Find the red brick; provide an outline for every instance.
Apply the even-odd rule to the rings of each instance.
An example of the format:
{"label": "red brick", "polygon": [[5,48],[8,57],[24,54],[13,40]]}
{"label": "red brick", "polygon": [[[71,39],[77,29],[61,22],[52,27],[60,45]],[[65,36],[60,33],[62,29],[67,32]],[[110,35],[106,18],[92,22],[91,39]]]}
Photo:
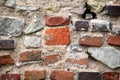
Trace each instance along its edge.
{"label": "red brick", "polygon": [[28,61],[37,61],[41,60],[41,55],[42,51],[37,49],[33,49],[35,50],[30,50],[24,51],[20,53],[20,57],[19,61],[25,62]]}
{"label": "red brick", "polygon": [[45,56],[44,59],[44,63],[45,65],[52,64],[59,61],[61,58],[62,57],[58,54],[52,54],[54,55]]}
{"label": "red brick", "polygon": [[46,74],[45,70],[34,70],[32,71],[25,71],[24,78],[25,76],[24,80],[45,80],[46,76]]}
{"label": "red brick", "polygon": [[108,44],[113,45],[120,46],[120,36],[109,36],[108,40]]}
{"label": "red brick", "polygon": [[102,37],[94,37],[86,36],[82,38],[80,38],[79,44],[87,46],[93,46],[98,47],[102,46]]}
{"label": "red brick", "polygon": [[106,72],[102,74],[103,76],[103,80],[119,80],[120,74],[117,72]]}
{"label": "red brick", "polygon": [[61,16],[56,16],[54,17],[50,16],[46,16],[46,26],[63,26],[68,25],[70,20],[68,19],[70,18],[64,18]]}
{"label": "red brick", "polygon": [[45,33],[46,33],[46,43],[44,44],[49,45],[66,45],[70,44],[70,32],[68,27],[64,27],[66,28],[59,28],[51,29],[47,29]]}
{"label": "red brick", "polygon": [[3,65],[10,64],[14,64],[14,60],[12,59],[10,55],[3,55],[5,56],[0,56],[0,66]]}
{"label": "red brick", "polygon": [[59,70],[55,70],[51,72],[51,77],[50,75],[51,80],[73,80],[73,72],[63,71]]}
{"label": "red brick", "polygon": [[20,74],[2,74],[2,80],[22,80],[20,78]]}

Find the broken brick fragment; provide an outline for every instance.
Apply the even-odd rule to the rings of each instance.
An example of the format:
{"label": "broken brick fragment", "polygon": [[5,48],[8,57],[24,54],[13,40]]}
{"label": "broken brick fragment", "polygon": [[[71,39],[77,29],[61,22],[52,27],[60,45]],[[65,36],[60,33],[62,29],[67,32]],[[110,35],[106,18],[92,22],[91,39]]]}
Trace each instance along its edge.
{"label": "broken brick fragment", "polygon": [[107,43],[108,41],[108,44],[113,45],[120,46],[120,36],[110,35],[112,36],[109,36]]}

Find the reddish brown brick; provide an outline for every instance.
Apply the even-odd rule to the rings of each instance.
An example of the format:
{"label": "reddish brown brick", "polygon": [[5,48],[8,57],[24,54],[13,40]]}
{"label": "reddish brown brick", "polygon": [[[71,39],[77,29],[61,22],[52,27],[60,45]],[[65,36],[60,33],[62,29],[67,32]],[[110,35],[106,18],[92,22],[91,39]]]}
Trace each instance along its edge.
{"label": "reddish brown brick", "polygon": [[70,18],[64,18],[61,16],[56,16],[54,17],[50,16],[46,16],[46,26],[63,26],[68,25],[70,20],[68,19]]}
{"label": "reddish brown brick", "polygon": [[61,59],[61,56],[58,54],[52,54],[54,55],[45,56],[44,59],[44,64],[46,65],[51,64],[57,62]]}
{"label": "reddish brown brick", "polygon": [[30,50],[24,51],[20,53],[20,57],[19,61],[25,62],[28,61],[37,61],[41,60],[41,55],[42,51],[37,49],[33,49],[35,50]]}
{"label": "reddish brown brick", "polygon": [[3,65],[10,64],[14,64],[14,60],[12,59],[10,55],[3,55],[5,56],[0,56],[0,66]]}
{"label": "reddish brown brick", "polygon": [[25,76],[24,80],[45,80],[46,76],[46,74],[45,70],[34,70],[32,71],[25,71],[24,78]]}
{"label": "reddish brown brick", "polygon": [[108,44],[113,45],[120,46],[120,36],[109,36],[108,40]]}
{"label": "reddish brown brick", "polygon": [[52,80],[73,80],[73,75],[74,77],[73,72],[63,71],[59,70],[55,70],[51,72],[51,77],[50,75],[51,79]]}
{"label": "reddish brown brick", "polygon": [[20,74],[2,74],[2,80],[22,80],[20,78]]}
{"label": "reddish brown brick", "polygon": [[103,80],[119,80],[120,78],[120,74],[117,72],[106,72],[102,74],[103,76]]}
{"label": "reddish brown brick", "polygon": [[102,46],[102,37],[94,37],[86,36],[82,38],[80,38],[79,44],[87,46],[93,46],[98,47]]}
{"label": "reddish brown brick", "polygon": [[70,32],[68,27],[64,27],[66,28],[59,28],[51,29],[47,29],[45,33],[46,33],[46,43],[44,44],[49,45],[66,45],[70,44]]}

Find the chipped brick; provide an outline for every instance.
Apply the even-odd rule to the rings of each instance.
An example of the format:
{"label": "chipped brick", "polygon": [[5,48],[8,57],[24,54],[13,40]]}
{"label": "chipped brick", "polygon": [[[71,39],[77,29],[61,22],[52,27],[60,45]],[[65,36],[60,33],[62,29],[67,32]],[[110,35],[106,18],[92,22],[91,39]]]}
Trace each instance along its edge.
{"label": "chipped brick", "polygon": [[61,58],[62,57],[58,54],[52,54],[54,55],[45,56],[44,59],[44,63],[45,65],[52,64],[59,61]]}
{"label": "chipped brick", "polygon": [[14,40],[0,40],[0,49],[2,50],[9,49],[7,50],[14,49]]}
{"label": "chipped brick", "polygon": [[101,77],[101,73],[97,72],[80,72],[78,75],[78,80],[102,80]]}
{"label": "chipped brick", "polygon": [[60,70],[55,70],[53,71],[52,71],[50,76],[51,80],[73,80],[73,75],[74,77],[73,72],[64,71]]}
{"label": "chipped brick", "polygon": [[68,27],[64,27],[66,28],[59,28],[51,29],[47,29],[45,33],[46,33],[46,43],[44,44],[49,45],[66,45],[70,44],[70,32]]}
{"label": "chipped brick", "polygon": [[81,38],[80,39],[79,44],[87,46],[93,46],[98,47],[102,46],[102,37],[95,37],[85,36]]}
{"label": "chipped brick", "polygon": [[46,76],[46,74],[45,70],[35,70],[31,71],[25,71],[24,77],[25,76],[24,80],[45,80]]}
{"label": "chipped brick", "polygon": [[88,21],[76,21],[74,25],[75,25],[75,30],[78,31],[88,31],[89,25]]}
{"label": "chipped brick", "polygon": [[54,16],[56,17],[50,16],[46,16],[46,26],[63,26],[68,25],[70,20],[68,19],[70,18],[64,18],[61,16]]}
{"label": "chipped brick", "polygon": [[2,74],[2,80],[22,80],[20,78],[20,74]]}
{"label": "chipped brick", "polygon": [[106,72],[102,74],[103,78],[103,80],[119,80],[120,74],[117,72]]}
{"label": "chipped brick", "polygon": [[113,36],[109,36],[107,43],[108,41],[108,44],[113,45],[120,46],[120,36],[116,36],[112,35]]}
{"label": "chipped brick", "polygon": [[120,12],[119,9],[120,11],[120,6],[118,5],[106,5],[105,10],[106,14],[112,16],[120,16]]}
{"label": "chipped brick", "polygon": [[27,50],[20,53],[20,57],[19,61],[25,62],[28,61],[37,61],[41,60],[41,55],[42,51],[37,49],[32,49],[34,50]]}
{"label": "chipped brick", "polygon": [[3,55],[5,56],[0,56],[0,66],[3,65],[10,64],[14,64],[14,60],[12,59],[10,55]]}

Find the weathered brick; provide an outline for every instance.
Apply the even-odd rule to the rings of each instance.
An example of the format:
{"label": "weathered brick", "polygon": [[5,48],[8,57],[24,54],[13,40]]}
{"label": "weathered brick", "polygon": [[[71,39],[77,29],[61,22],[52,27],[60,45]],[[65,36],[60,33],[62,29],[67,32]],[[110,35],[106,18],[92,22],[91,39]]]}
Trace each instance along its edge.
{"label": "weathered brick", "polygon": [[45,70],[34,70],[32,71],[25,71],[24,78],[25,76],[24,80],[45,80],[46,76],[46,74]]}
{"label": "weathered brick", "polygon": [[63,26],[68,25],[70,20],[68,19],[70,18],[64,18],[61,16],[54,16],[56,17],[50,16],[46,16],[46,23],[45,21],[46,26]]}
{"label": "weathered brick", "polygon": [[88,65],[88,54],[84,53],[79,53],[81,52],[75,53],[76,52],[72,53],[69,53],[67,57],[66,62],[74,64],[76,64],[87,67]]}
{"label": "weathered brick", "polygon": [[0,56],[0,66],[3,65],[10,64],[14,64],[14,60],[12,59],[10,55],[3,55],[5,56]]}
{"label": "weathered brick", "polygon": [[102,74],[103,78],[103,80],[119,80],[120,76],[120,74],[117,72],[106,72]]}
{"label": "weathered brick", "polygon": [[80,72],[78,75],[78,80],[102,80],[101,77],[101,73],[97,72]]}
{"label": "weathered brick", "polygon": [[46,65],[51,64],[57,62],[61,59],[61,56],[58,54],[52,54],[54,55],[45,56],[44,59],[44,64]]}
{"label": "weathered brick", "polygon": [[120,16],[120,12],[119,9],[120,11],[120,6],[118,5],[106,5],[105,10],[106,14],[112,16]]}
{"label": "weathered brick", "polygon": [[14,40],[0,40],[0,49],[4,50],[6,49],[10,50],[8,49],[14,49]]}
{"label": "weathered brick", "polygon": [[102,46],[102,37],[95,37],[85,36],[81,38],[80,39],[79,44],[87,46],[94,46],[98,47]]}
{"label": "weathered brick", "polygon": [[76,32],[77,31],[81,31],[79,30],[84,31],[88,31],[89,25],[88,21],[83,21],[79,20],[81,21],[76,21],[74,24]]}
{"label": "weathered brick", "polygon": [[107,43],[108,41],[108,44],[113,45],[120,46],[120,36],[116,36],[112,35],[113,36],[109,36]]}
{"label": "weathered brick", "polygon": [[37,61],[41,60],[41,55],[42,51],[37,49],[32,49],[34,50],[27,50],[20,53],[20,57],[19,61],[25,62],[28,61]]}
{"label": "weathered brick", "polygon": [[2,74],[2,80],[22,80],[20,78],[20,74]]}
{"label": "weathered brick", "polygon": [[66,28],[59,28],[51,29],[47,29],[45,33],[46,35],[46,43],[44,44],[49,45],[66,45],[70,44],[70,32],[68,27],[64,27]]}
{"label": "weathered brick", "polygon": [[50,76],[51,80],[73,80],[73,76],[74,76],[73,72],[64,71],[60,70],[56,70],[52,71]]}

